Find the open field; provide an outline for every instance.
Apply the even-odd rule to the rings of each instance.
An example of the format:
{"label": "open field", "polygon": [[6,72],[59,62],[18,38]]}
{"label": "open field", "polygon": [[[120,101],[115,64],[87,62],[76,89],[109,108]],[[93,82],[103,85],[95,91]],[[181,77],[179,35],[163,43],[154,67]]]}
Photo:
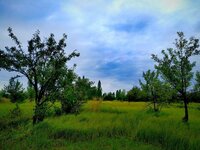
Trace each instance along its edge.
{"label": "open field", "polygon": [[20,104],[20,108],[22,109],[22,117],[10,118],[9,114],[9,110],[13,109],[15,105],[8,102],[4,102],[0,103],[0,149],[56,149],[79,150],[86,150],[90,149],[97,150],[105,149],[110,150],[110,149],[117,150],[147,149],[159,150],[160,149],[183,149],[200,150],[200,104],[189,104],[189,123],[184,123],[180,120],[184,114],[184,110],[180,104],[174,104],[164,108],[160,113],[155,113],[146,109],[146,103],[142,102],[121,102],[115,101],[111,102],[107,101],[103,102],[97,101],[90,101],[83,105],[82,112],[78,115],[63,115],[58,117],[50,116],[41,123],[35,126],[32,126],[31,118],[33,110],[33,103],[28,102]]}

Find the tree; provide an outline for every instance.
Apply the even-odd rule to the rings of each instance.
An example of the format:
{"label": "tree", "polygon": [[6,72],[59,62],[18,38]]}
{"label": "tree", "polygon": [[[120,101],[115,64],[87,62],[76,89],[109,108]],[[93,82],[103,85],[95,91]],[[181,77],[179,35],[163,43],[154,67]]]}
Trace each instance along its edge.
{"label": "tree", "polygon": [[75,88],[75,84],[77,77],[78,76],[74,73],[74,69],[69,69],[65,68],[65,74],[62,75],[64,76],[60,76],[59,81],[59,83],[62,88],[60,89],[58,98],[61,102],[61,106],[62,112],[67,114],[70,113],[78,113],[81,102],[81,99],[79,97],[78,92]]}
{"label": "tree", "polygon": [[196,92],[200,92],[200,72],[198,70],[196,73],[196,79],[195,77],[196,83],[194,87],[194,89]]}
{"label": "tree", "polygon": [[[93,84],[94,86],[94,82],[89,80],[89,79],[84,76],[82,78],[80,77],[79,76],[75,82],[75,88],[78,93],[79,99],[86,100],[91,99],[93,96],[92,92],[94,91]],[[94,94],[96,94],[95,92]]]}
{"label": "tree", "polygon": [[195,78],[196,82],[194,86],[194,89],[189,92],[188,93],[188,97],[189,101],[194,102],[200,102],[200,73],[198,70],[196,73],[196,77]]}
{"label": "tree", "polygon": [[138,87],[136,86],[135,85],[132,89],[127,92],[127,99],[129,102],[132,101],[147,101],[145,92]]}
{"label": "tree", "polygon": [[123,88],[123,90],[119,89],[120,90],[116,90],[116,94],[114,95],[116,95],[116,99],[119,100],[126,100],[126,92]]}
{"label": "tree", "polygon": [[80,54],[74,51],[66,57],[64,49],[66,45],[65,41],[67,37],[64,33],[62,37],[57,44],[56,40],[54,38],[54,34],[52,34],[42,42],[40,36],[39,37],[40,32],[36,31],[32,38],[28,42],[28,49],[26,50],[22,49],[22,46],[17,37],[13,33],[11,28],[8,28],[9,35],[18,47],[5,47],[5,51],[0,49],[0,58],[1,62],[0,64],[0,68],[4,69],[8,71],[12,71],[17,72],[23,75],[27,78],[29,83],[33,86],[35,94],[35,108],[33,118],[33,124],[40,122],[44,119],[47,108],[46,106],[48,101],[54,101],[57,94],[60,89],[57,83],[60,76],[62,76],[64,72],[62,69],[66,67],[66,63],[74,57],[78,57]]}
{"label": "tree", "polygon": [[1,89],[0,91],[0,102],[2,99],[3,95],[3,91]]}
{"label": "tree", "polygon": [[17,79],[15,82],[15,78],[11,78],[9,81],[9,84],[6,86],[4,88],[5,93],[9,96],[8,97],[11,101],[11,102],[15,103],[13,102],[19,102],[24,100],[25,98],[23,86]]}
{"label": "tree", "polygon": [[172,87],[178,91],[184,103],[185,115],[182,120],[188,122],[188,111],[187,88],[190,86],[190,82],[193,76],[192,69],[195,66],[195,62],[191,62],[190,58],[195,55],[199,55],[200,54],[199,45],[199,40],[193,37],[192,37],[188,40],[184,37],[184,33],[182,32],[178,32],[178,39],[175,39],[175,49],[171,48],[168,48],[167,51],[163,50],[162,51],[163,58],[158,58],[158,56],[153,54],[152,53],[152,58],[156,63],[157,61],[157,65],[155,65],[155,68],[159,70],[163,79],[167,82],[171,84]]}
{"label": "tree", "polygon": [[158,105],[158,90],[160,87],[159,88],[160,82],[158,78],[158,72],[153,71],[149,70],[147,72],[143,72],[144,83],[140,80],[139,80],[141,87],[145,92],[150,102],[151,100],[153,101],[153,105],[154,111],[158,111],[159,110]]}
{"label": "tree", "polygon": [[102,92],[101,81],[99,79],[97,89],[97,94],[98,98],[101,98],[102,96]]}
{"label": "tree", "polygon": [[65,74],[59,79],[59,83],[62,88],[60,89],[58,98],[61,102],[61,104],[62,112],[67,114],[68,113],[79,113],[80,107],[86,100],[91,99],[96,96],[96,87],[92,85],[95,83],[91,81],[83,76],[82,78],[80,77],[74,73],[74,68],[72,69],[67,69],[66,67],[65,72]]}
{"label": "tree", "polygon": [[115,100],[116,99],[114,91],[113,93],[111,92],[108,93],[104,93],[103,95],[103,99],[106,100]]}

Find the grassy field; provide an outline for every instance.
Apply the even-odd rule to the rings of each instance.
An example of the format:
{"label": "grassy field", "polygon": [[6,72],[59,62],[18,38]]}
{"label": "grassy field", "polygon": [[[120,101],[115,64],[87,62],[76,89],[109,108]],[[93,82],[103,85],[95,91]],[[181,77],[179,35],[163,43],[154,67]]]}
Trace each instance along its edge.
{"label": "grassy field", "polygon": [[0,102],[0,149],[56,149],[79,150],[103,150],[101,149],[110,150],[132,150],[136,149],[148,150],[171,149],[200,150],[200,104],[190,104],[189,107],[190,123],[183,123],[181,120],[184,114],[184,110],[181,104],[174,104],[164,108],[160,113],[154,113],[146,108],[147,103],[141,102],[121,102],[115,101],[111,102],[107,101],[103,102],[97,101],[90,101],[83,105],[82,112],[78,115],[64,115],[57,117],[52,116],[47,118],[41,123],[35,126],[32,126],[31,118],[33,111],[33,103],[27,102],[19,105],[22,110],[22,117],[10,118],[9,110],[13,109],[15,105],[8,102]]}

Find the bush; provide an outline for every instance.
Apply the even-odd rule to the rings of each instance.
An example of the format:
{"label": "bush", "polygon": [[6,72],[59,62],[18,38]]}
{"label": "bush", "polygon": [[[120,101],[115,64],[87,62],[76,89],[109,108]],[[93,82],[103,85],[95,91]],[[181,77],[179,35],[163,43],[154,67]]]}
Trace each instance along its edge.
{"label": "bush", "polygon": [[59,116],[62,115],[62,111],[60,107],[54,106],[54,110],[55,116]]}
{"label": "bush", "polygon": [[20,117],[22,113],[20,108],[18,104],[19,103],[16,103],[15,108],[11,110],[10,111],[10,116],[11,118],[15,118]]}
{"label": "bush", "polygon": [[82,101],[74,100],[64,100],[66,101],[61,101],[62,108],[62,112],[67,113],[65,114],[72,113],[78,114],[80,112],[80,108],[83,103]]}

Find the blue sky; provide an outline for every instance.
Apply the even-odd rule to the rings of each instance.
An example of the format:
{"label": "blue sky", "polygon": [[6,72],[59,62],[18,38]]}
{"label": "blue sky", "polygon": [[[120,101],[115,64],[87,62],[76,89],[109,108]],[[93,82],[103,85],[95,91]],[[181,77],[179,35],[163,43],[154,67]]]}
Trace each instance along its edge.
{"label": "blue sky", "polygon": [[[151,53],[159,54],[161,50],[174,46],[173,44],[177,31],[183,31],[187,37],[194,36],[200,38],[200,1],[198,0],[56,0],[0,0],[0,48],[4,49],[5,46],[12,45],[12,41],[8,38],[7,28],[12,27],[15,33],[26,48],[27,44],[27,40],[31,38],[32,35],[38,28],[41,32],[41,37],[47,37],[50,33],[54,33],[57,39],[61,38],[63,33],[66,33],[68,36],[66,52],[69,53],[76,49],[81,53],[80,57],[73,60],[69,65],[77,64],[76,72],[80,75],[84,75],[97,83],[98,80],[101,80],[104,91],[114,91],[121,88],[128,90],[134,85],[138,85],[138,81],[142,76],[142,72],[148,69],[153,69],[154,63],[151,59]],[[15,73],[9,73],[5,71],[0,71],[0,87],[7,83],[9,79]],[[197,60],[197,65],[195,70],[200,68],[200,61],[196,57],[191,60]],[[26,80],[22,77],[21,81],[26,85]]]}

